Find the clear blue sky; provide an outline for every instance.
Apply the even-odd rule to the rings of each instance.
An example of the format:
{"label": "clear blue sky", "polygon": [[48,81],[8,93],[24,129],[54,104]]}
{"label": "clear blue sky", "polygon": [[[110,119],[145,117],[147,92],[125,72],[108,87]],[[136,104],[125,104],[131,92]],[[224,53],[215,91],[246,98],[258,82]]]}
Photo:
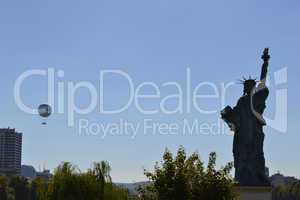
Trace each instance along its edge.
{"label": "clear blue sky", "polygon": [[[176,81],[184,85],[186,67],[191,69],[193,86],[200,82],[210,81],[216,84],[236,80],[244,75],[258,76],[261,62],[259,58],[264,47],[270,47],[271,55],[270,73],[288,66],[288,84],[281,87],[288,88],[288,133],[280,133],[271,128],[266,128],[265,152],[267,162],[272,174],[278,170],[287,175],[300,176],[299,143],[299,122],[300,116],[299,103],[299,76],[300,29],[299,25],[300,13],[300,2],[296,0],[200,1],[157,0],[147,1],[136,0],[120,1],[111,0],[87,1],[0,1],[0,55],[1,83],[0,127],[13,127],[24,133],[23,138],[23,163],[42,167],[44,163],[48,168],[53,169],[62,161],[70,161],[84,169],[90,167],[90,162],[104,159],[110,162],[113,170],[112,175],[114,180],[126,182],[144,180],[143,168],[151,169],[155,162],[159,160],[166,146],[174,152],[179,145],[184,145],[188,152],[198,151],[205,161],[209,152],[217,151],[219,166],[232,160],[232,136],[224,135],[175,136],[139,135],[134,139],[123,136],[113,136],[102,139],[90,136],[80,137],[76,128],[67,128],[67,115],[54,113],[49,120],[46,128],[40,125],[41,119],[37,116],[23,113],[15,104],[13,94],[14,82],[20,74],[29,69],[45,69],[49,67],[65,71],[64,81],[90,81],[97,84],[100,69],[121,69],[130,75],[136,83],[151,81],[158,84],[168,81]],[[27,104],[36,106],[45,101],[45,81],[41,77],[29,80],[22,90],[24,100]],[[137,123],[147,116],[141,115],[133,106],[123,114],[101,115],[96,111],[83,117],[99,123],[110,122],[118,122],[120,117]],[[189,113],[166,115],[160,113],[149,116],[159,122],[176,122],[185,118],[206,121],[218,121],[218,115],[202,115],[196,112]],[[126,99],[126,88],[121,80],[111,79],[108,85],[107,101],[113,105]],[[238,84],[226,99],[226,103],[234,105],[243,90]],[[84,108],[90,100],[87,91],[82,91],[77,94],[76,104]],[[274,89],[270,94],[266,115],[270,116],[274,114]],[[211,107],[217,105],[218,101],[204,101],[203,106]],[[155,106],[157,102],[147,102],[146,106]],[[165,88],[164,93],[172,92]]]}

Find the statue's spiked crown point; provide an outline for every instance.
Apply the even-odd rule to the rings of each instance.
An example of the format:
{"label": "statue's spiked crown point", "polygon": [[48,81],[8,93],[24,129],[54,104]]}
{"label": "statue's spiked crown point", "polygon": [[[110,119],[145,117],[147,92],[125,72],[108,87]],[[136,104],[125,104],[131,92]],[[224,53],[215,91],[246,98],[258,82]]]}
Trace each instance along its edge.
{"label": "statue's spiked crown point", "polygon": [[240,78],[238,81],[238,83],[243,84],[252,83],[256,83],[257,81],[257,79],[255,78],[251,78],[253,77],[249,76],[248,79],[243,76],[241,80]]}

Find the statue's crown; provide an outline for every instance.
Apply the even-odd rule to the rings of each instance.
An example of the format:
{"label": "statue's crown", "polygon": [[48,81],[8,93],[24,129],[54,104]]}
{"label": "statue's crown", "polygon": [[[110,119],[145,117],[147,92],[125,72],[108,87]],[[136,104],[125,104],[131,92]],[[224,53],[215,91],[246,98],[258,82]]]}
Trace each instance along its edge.
{"label": "statue's crown", "polygon": [[239,80],[240,83],[245,85],[256,84],[257,81],[256,78],[252,78],[250,75],[248,79],[244,77],[242,78],[244,79]]}

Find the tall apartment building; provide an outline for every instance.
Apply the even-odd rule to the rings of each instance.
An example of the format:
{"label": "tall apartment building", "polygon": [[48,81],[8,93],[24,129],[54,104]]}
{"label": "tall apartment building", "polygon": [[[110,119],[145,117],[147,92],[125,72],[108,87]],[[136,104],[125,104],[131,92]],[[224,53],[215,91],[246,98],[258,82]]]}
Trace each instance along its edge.
{"label": "tall apartment building", "polygon": [[19,133],[15,131],[15,129],[6,128],[4,129],[0,129],[0,175],[12,176],[16,175],[20,175],[21,171],[21,167],[22,147],[22,133]]}

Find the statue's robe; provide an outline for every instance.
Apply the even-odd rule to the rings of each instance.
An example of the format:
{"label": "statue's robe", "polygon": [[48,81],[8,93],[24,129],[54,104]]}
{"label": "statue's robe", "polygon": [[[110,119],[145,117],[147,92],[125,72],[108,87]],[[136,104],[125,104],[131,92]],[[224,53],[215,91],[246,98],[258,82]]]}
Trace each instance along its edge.
{"label": "statue's robe", "polygon": [[265,102],[268,96],[269,92],[267,87],[264,88],[253,93],[252,97],[249,95],[245,95],[241,97],[238,101],[237,105],[233,109],[233,123],[235,127],[234,139],[233,144],[233,149],[235,173],[235,178],[241,186],[269,186],[270,184],[266,175],[265,161],[264,156],[263,148],[264,136],[263,129],[264,123],[256,117],[252,109],[252,107],[257,114],[262,115],[266,107]]}

